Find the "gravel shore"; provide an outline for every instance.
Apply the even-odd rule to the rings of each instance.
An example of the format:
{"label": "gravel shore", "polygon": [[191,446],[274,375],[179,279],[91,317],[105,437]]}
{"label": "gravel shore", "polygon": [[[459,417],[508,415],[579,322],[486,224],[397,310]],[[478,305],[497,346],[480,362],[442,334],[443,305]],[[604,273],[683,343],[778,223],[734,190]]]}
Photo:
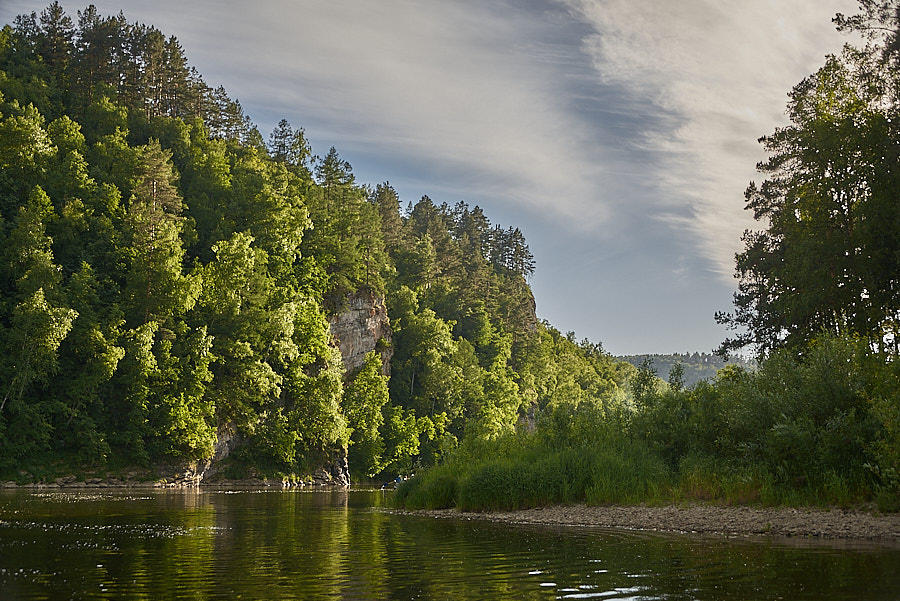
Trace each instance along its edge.
{"label": "gravel shore", "polygon": [[572,505],[539,508],[506,512],[463,512],[453,509],[445,510],[397,511],[404,514],[427,515],[439,518],[479,519],[509,523],[584,526],[660,531],[705,533],[731,535],[761,535],[900,542],[900,514],[886,514],[837,509],[825,510],[789,508],[761,508],[740,506],[698,505],[676,506],[596,506]]}

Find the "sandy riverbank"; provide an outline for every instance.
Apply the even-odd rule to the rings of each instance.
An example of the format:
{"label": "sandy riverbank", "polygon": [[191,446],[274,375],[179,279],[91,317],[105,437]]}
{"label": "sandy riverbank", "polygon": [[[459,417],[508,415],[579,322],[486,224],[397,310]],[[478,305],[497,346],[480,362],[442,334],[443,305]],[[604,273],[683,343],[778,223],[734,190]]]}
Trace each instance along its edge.
{"label": "sandy riverbank", "polygon": [[660,531],[710,533],[730,535],[764,535],[900,542],[900,514],[886,514],[836,509],[826,510],[787,508],[766,508],[707,505],[672,506],[594,506],[575,505],[539,508],[507,512],[462,512],[455,510],[408,511],[398,509],[399,513],[426,515],[438,518],[480,519],[508,523],[586,526]]}

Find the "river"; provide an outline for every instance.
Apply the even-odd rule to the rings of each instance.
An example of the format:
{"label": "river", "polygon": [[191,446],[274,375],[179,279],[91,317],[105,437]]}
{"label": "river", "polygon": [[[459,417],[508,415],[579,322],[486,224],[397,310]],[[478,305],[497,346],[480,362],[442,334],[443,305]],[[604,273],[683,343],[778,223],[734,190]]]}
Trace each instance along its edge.
{"label": "river", "polygon": [[16,490],[0,490],[0,599],[477,599],[804,600],[900,600],[900,546],[884,544],[828,542],[807,539],[739,538],[553,526],[513,525],[466,519],[438,519],[388,513],[389,492],[364,490],[313,492],[298,490],[233,491],[187,490]]}

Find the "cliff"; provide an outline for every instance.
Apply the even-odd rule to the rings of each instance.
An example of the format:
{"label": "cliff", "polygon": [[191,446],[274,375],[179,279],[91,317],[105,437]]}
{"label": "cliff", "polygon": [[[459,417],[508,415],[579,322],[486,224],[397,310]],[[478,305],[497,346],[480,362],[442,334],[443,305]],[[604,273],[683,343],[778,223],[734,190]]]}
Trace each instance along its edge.
{"label": "cliff", "polygon": [[377,296],[368,291],[355,294],[348,299],[343,311],[332,316],[329,320],[332,335],[340,349],[345,368],[349,376],[355,373],[363,364],[368,353],[374,350],[381,355],[383,375],[390,375],[390,368],[392,332],[383,296]]}

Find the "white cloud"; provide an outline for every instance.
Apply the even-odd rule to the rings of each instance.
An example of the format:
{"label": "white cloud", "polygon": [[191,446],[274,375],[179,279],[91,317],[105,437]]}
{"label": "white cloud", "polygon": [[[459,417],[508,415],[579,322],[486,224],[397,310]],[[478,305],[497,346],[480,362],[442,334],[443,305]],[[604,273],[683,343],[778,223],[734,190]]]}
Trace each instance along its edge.
{"label": "white cloud", "polygon": [[[577,224],[596,223],[603,217],[602,204],[592,202],[607,167],[614,168],[614,160],[602,160],[602,151],[570,109],[559,62],[573,56],[580,60],[577,40],[548,40],[548,25],[541,13],[518,11],[501,3],[466,2],[430,3],[402,0],[388,3],[333,2],[279,3],[282,12],[268,11],[254,18],[266,26],[229,66],[231,79],[266,92],[269,109],[306,128],[310,136],[329,140],[341,150],[371,155],[392,154],[395,161],[417,162],[425,158],[445,182],[459,182],[453,191],[463,199],[473,192],[509,203],[520,203],[532,209],[551,209]],[[231,12],[218,18],[234,21],[245,17]],[[228,87],[239,99],[244,91]],[[260,57],[265,57],[264,73],[260,69]],[[216,27],[216,23],[207,21],[202,27]]]}
{"label": "white cloud", "polygon": [[[643,143],[661,159],[655,169],[662,211],[659,217],[698,235],[702,251],[724,275],[733,272],[733,253],[739,249],[742,230],[753,225],[752,219],[742,209],[742,193],[748,182],[756,176],[754,164],[765,156],[755,140],[787,122],[784,113],[788,91],[801,79],[821,66],[826,53],[838,51],[844,40],[829,23],[837,11],[853,13],[857,4],[852,0],[771,0],[752,2],[741,0],[687,0],[680,2],[635,2],[631,0],[563,0],[577,16],[593,27],[596,33],[585,40],[584,49],[592,58],[599,78],[608,85],[621,85],[636,95],[649,99],[676,124],[671,128],[647,131]],[[691,211],[685,212],[683,202],[688,202]]]}

